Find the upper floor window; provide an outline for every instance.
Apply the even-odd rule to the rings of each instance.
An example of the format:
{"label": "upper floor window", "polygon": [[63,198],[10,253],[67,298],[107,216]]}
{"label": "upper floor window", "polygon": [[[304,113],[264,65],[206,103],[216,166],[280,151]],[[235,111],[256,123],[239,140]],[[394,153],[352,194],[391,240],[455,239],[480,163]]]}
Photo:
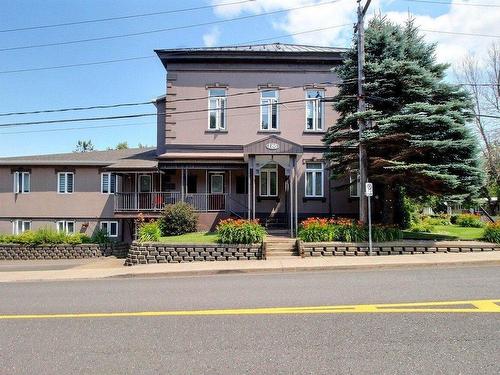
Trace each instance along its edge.
{"label": "upper floor window", "polygon": [[22,194],[29,193],[30,191],[30,173],[28,172],[15,172],[14,175],[14,193],[18,193]]}
{"label": "upper floor window", "polygon": [[322,131],[324,128],[323,123],[324,119],[324,105],[323,101],[324,95],[324,91],[320,90],[306,90],[306,130],[311,131]]}
{"label": "upper floor window", "polygon": [[357,170],[351,170],[349,175],[350,189],[350,197],[359,197],[360,187],[360,176]]}
{"label": "upper floor window", "polygon": [[116,174],[108,172],[104,172],[106,173],[101,173],[101,192],[105,194],[113,194],[116,192],[117,178]]}
{"label": "upper floor window", "polygon": [[324,176],[323,163],[313,162],[306,162],[305,183],[305,193],[306,197],[323,197],[324,193]]}
{"label": "upper floor window", "polygon": [[16,220],[14,221],[13,222],[13,234],[20,234],[26,231],[32,230],[31,229],[31,221],[25,220]]}
{"label": "upper floor window", "polygon": [[261,124],[260,126],[261,130],[278,130],[278,90],[269,90],[267,91],[261,91],[261,104],[260,102],[261,109]]}
{"label": "upper floor window", "polygon": [[73,193],[74,191],[74,173],[72,172],[59,172],[58,175],[58,193]]}
{"label": "upper floor window", "polygon": [[58,232],[62,232],[64,233],[71,234],[75,232],[75,223],[74,221],[60,220],[62,221],[57,221],[56,226]]}
{"label": "upper floor window", "polygon": [[274,197],[278,195],[278,183],[277,168],[277,164],[271,163],[262,167],[260,171],[260,196],[265,197]]}
{"label": "upper floor window", "polygon": [[209,130],[226,130],[226,111],[226,101],[227,101],[225,89],[209,89]]}

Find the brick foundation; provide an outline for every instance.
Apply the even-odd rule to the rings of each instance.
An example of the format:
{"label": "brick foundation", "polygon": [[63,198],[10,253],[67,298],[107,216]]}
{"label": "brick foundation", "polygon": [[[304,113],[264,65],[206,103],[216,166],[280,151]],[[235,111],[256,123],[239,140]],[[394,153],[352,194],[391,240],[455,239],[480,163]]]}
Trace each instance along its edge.
{"label": "brick foundation", "polygon": [[[373,251],[373,255],[394,255],[415,254],[438,253],[458,253],[471,252],[494,251],[500,251],[500,245],[495,243],[458,241],[454,242],[426,241],[402,241],[400,242],[374,243],[372,247]],[[308,243],[299,240],[297,244],[299,249],[299,254],[303,257],[332,256],[365,256],[369,255],[369,247],[367,243],[324,242]]]}
{"label": "brick foundation", "polygon": [[119,258],[124,258],[127,256],[129,245],[125,243],[118,243],[114,244],[85,244],[71,245],[67,244],[51,245],[38,245],[34,246],[21,244],[0,244],[0,260],[20,260],[53,259],[73,259],[90,258],[114,255]]}
{"label": "brick foundation", "polygon": [[159,263],[178,263],[198,261],[217,261],[240,260],[258,260],[262,259],[262,247],[260,244],[252,245],[198,244],[174,244],[176,245],[161,243],[143,243],[133,242],[129,250],[125,265],[129,265]]}

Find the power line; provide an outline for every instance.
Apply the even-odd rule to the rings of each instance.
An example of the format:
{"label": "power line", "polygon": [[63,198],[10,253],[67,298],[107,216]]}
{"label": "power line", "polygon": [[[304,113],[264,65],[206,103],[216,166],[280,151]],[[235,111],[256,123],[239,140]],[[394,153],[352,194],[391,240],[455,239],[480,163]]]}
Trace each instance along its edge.
{"label": "power line", "polygon": [[0,33],[4,33],[22,31],[31,30],[52,28],[76,25],[111,21],[144,17],[154,16],[158,15],[179,13],[193,11],[215,8],[221,6],[221,7],[245,3],[254,1],[252,0],[243,0],[245,1],[240,1],[225,3],[214,5],[210,5],[195,7],[163,11],[130,15],[87,20],[45,25],[30,26],[17,28],[7,29],[0,30]]}
{"label": "power line", "polygon": [[436,33],[446,34],[457,35],[470,36],[487,37],[496,38],[500,38],[500,35],[483,34],[475,33],[456,32],[450,31],[435,30],[427,29],[421,29],[422,31]]}
{"label": "power line", "polygon": [[[0,127],[26,126],[31,125],[52,124],[63,123],[87,121],[94,121],[107,120],[124,119],[137,118],[162,115],[172,115],[207,112],[215,109],[206,108],[195,110],[175,111],[164,113],[145,113],[122,115],[79,118],[50,120],[26,122],[6,123],[0,125]],[[269,104],[244,105],[231,107],[226,107],[225,110],[252,108],[266,106]],[[293,103],[305,102],[311,99],[296,99],[298,100],[293,100],[278,102],[278,105]],[[330,99],[326,97],[321,100],[322,101]]]}
{"label": "power line", "polygon": [[[126,103],[122,103],[102,105],[71,107],[52,109],[36,110],[32,111],[16,112],[0,113],[0,117],[19,115],[26,115],[46,113],[77,111],[99,109],[104,109],[122,107],[147,105],[155,102],[150,100],[151,101],[146,101]],[[208,100],[209,96],[205,95],[205,96],[185,98],[180,98],[168,100],[168,103],[187,102],[201,100]],[[259,89],[255,90],[252,90],[230,94],[227,94],[226,97],[231,97],[240,96],[259,93],[266,90],[264,89]],[[335,84],[329,81],[324,81],[315,84],[321,85],[340,86],[356,80],[356,78],[351,79],[347,79],[342,82],[336,83]],[[296,86],[270,88],[270,90],[282,91],[304,87],[304,85],[294,85]]]}
{"label": "power line", "polygon": [[55,46],[66,45],[89,42],[123,38],[127,37],[144,35],[177,30],[182,30],[192,28],[225,23],[259,17],[276,14],[302,9],[321,6],[338,2],[343,0],[330,0],[332,1],[321,2],[303,6],[278,10],[274,11],[231,18],[194,24],[151,30],[140,32],[123,34],[108,36],[75,40],[69,41],[40,44],[1,48],[0,52],[35,48]]}
{"label": "power line", "polygon": [[[26,72],[59,69],[76,67],[96,65],[120,62],[143,59],[155,58],[158,56],[152,55],[150,56],[142,56],[127,58],[110,60],[98,61],[94,62],[73,64],[65,65],[31,68],[4,71],[0,71],[0,74],[22,73]],[[288,37],[323,31],[336,28],[351,26],[351,24],[344,24],[340,25],[337,25],[298,32],[271,37],[258,39],[239,43],[234,43],[228,46],[257,43],[270,40],[286,38]]]}
{"label": "power line", "polygon": [[494,4],[483,4],[475,3],[455,2],[456,1],[450,2],[439,1],[423,0],[404,0],[408,2],[426,3],[433,4],[454,5],[463,5],[467,6],[484,7],[500,7],[500,5]]}

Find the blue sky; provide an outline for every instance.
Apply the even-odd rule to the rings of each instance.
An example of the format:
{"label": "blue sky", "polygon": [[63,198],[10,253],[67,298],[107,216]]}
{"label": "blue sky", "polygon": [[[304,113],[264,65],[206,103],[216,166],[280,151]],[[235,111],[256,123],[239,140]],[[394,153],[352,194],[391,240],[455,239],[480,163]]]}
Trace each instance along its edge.
{"label": "blue sky", "polygon": [[[165,88],[165,70],[153,53],[153,49],[195,46],[236,44],[318,28],[353,22],[355,0],[342,0],[337,3],[318,7],[214,25],[102,41],[8,51],[0,51],[0,72],[135,57],[152,56],[141,60],[71,68],[6,74],[0,73],[0,113],[142,101],[164,94]],[[316,3],[321,0],[260,0],[254,3],[174,14],[167,14],[122,20],[26,31],[0,32],[0,49],[146,31],[156,29],[208,22],[278,10]],[[136,120],[114,120],[11,127],[0,127],[1,146],[0,156],[8,156],[45,153],[70,152],[79,139],[91,139],[98,150],[126,140],[131,147],[139,143],[153,145],[155,141],[155,117],[147,117]],[[93,0],[53,1],[3,0],[0,16],[0,30],[24,27],[155,12],[235,1],[193,1],[128,0],[114,1]],[[450,6],[401,1],[380,0],[374,2],[374,9],[390,13],[396,19],[406,16],[408,12],[419,15],[425,27],[446,27],[450,30],[464,29],[459,20],[438,21],[452,12]],[[31,121],[154,112],[153,105],[142,107],[18,116],[0,116],[0,124],[22,121]],[[273,41],[325,44],[337,46],[347,46],[352,28],[345,28],[278,39]],[[461,41],[449,39],[450,48]],[[69,130],[76,127],[85,129]]]}

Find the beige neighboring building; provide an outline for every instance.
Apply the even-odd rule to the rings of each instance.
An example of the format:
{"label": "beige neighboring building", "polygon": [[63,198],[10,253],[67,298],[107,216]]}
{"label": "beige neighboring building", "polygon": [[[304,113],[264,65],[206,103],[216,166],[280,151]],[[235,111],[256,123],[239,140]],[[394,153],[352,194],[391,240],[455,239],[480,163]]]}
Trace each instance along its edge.
{"label": "beige neighboring building", "polygon": [[356,183],[351,184],[351,188],[338,191],[332,188],[350,181],[331,181],[325,168],[323,137],[327,128],[336,122],[337,114],[327,100],[336,94],[339,78],[330,70],[342,62],[340,48],[277,44],[216,48],[173,49],[156,51],[166,70],[166,95],[157,99],[157,147],[153,149],[136,149],[24,157],[0,158],[0,232],[16,232],[48,225],[61,230],[91,233],[98,226],[120,239],[129,240],[133,235],[135,218],[141,213],[156,218],[166,204],[184,201],[192,204],[200,214],[200,229],[213,229],[219,219],[231,216],[257,218],[270,228],[285,228],[294,234],[301,219],[311,216],[356,216],[358,204]]}

